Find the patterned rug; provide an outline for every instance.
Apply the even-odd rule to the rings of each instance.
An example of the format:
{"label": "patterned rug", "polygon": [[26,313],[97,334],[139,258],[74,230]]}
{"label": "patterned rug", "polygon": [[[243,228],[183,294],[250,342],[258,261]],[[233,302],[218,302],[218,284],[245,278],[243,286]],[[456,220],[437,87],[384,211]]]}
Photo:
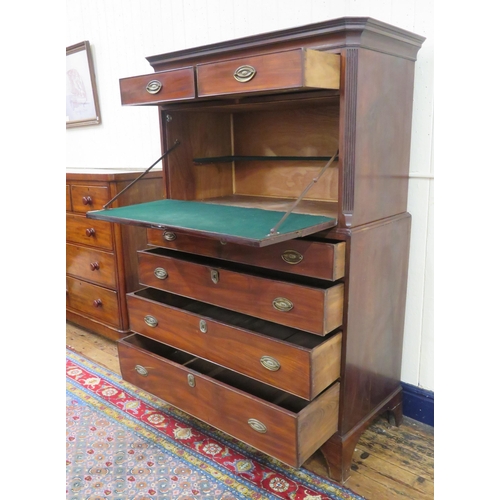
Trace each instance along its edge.
{"label": "patterned rug", "polygon": [[180,411],[154,396],[123,381],[121,377],[67,348],[66,370],[67,376],[67,458],[66,462],[67,500],[219,500],[256,499],[323,500],[329,499],[348,500],[364,500],[360,496],[304,469],[293,469],[249,447]]}

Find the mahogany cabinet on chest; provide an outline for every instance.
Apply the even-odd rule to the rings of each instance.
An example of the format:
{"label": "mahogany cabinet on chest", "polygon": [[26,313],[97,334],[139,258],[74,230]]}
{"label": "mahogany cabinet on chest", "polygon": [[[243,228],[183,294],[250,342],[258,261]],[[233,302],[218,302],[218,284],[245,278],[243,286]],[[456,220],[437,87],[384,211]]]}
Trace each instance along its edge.
{"label": "mahogany cabinet on chest", "polygon": [[[130,332],[126,300],[126,294],[139,286],[137,278],[136,251],[147,244],[145,228],[125,227],[104,221],[90,221],[85,216],[87,211],[101,208],[142,173],[124,170],[111,170],[83,169],[67,171],[66,176],[66,318],[70,321],[109,338],[116,340]],[[164,196],[164,190],[161,170],[149,173],[136,183],[134,187],[118,199],[116,203],[135,203],[159,199]]]}
{"label": "mahogany cabinet on chest", "polygon": [[137,253],[140,288],[127,296],[131,335],[118,342],[122,377],[166,401],[293,467],[299,467],[319,448],[327,460],[331,477],[342,482],[348,477],[352,455],[359,436],[377,415],[390,410],[399,424],[402,417],[400,376],[410,231],[407,202],[414,63],[424,38],[369,18],[344,18],[147,58],[155,72],[120,80],[123,105],[155,105],[159,111],[166,198],[158,201],[89,212],[87,218],[147,228],[148,244]]}

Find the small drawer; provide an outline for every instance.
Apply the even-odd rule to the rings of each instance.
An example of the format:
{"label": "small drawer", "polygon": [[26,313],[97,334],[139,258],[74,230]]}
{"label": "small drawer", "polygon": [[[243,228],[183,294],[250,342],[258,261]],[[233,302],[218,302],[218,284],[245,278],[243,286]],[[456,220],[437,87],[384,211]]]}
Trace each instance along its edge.
{"label": "small drawer", "polygon": [[117,283],[114,254],[101,251],[96,249],[88,248],[70,244],[66,244],[66,272],[76,277],[81,278],[105,286],[116,289]]}
{"label": "small drawer", "polygon": [[198,93],[199,97],[279,91],[311,89],[339,89],[340,81],[340,55],[308,49],[300,49],[291,50],[235,59],[214,63],[209,63],[197,65],[197,75]]}
{"label": "small drawer", "polygon": [[178,69],[121,79],[119,80],[122,105],[150,105],[180,100],[191,99],[195,98],[195,89],[194,68],[192,67]]}
{"label": "small drawer", "polygon": [[295,329],[261,320],[151,288],[147,288],[127,295],[127,303],[131,330],[148,337],[188,352],[308,400],[312,400],[340,377],[340,366],[342,334],[338,333],[323,337],[311,335]]}
{"label": "small drawer", "polygon": [[119,324],[119,316],[118,295],[116,291],[111,290],[74,278],[67,276],[66,281],[67,290],[66,295],[66,308],[72,310],[88,315],[88,316],[118,328]]}
{"label": "small drawer", "polygon": [[71,195],[73,211],[78,212],[85,213],[90,210],[102,209],[105,204],[109,201],[110,197],[108,186],[86,185],[71,185]]}
{"label": "small drawer", "polygon": [[217,240],[193,236],[181,233],[156,229],[147,229],[148,244],[189,253],[193,253],[239,263],[322,279],[334,281],[343,277],[345,269],[345,242],[322,242],[304,239],[297,239],[264,247],[249,247],[228,242],[224,244]]}
{"label": "small drawer", "polygon": [[330,332],[342,324],[344,284],[320,280],[270,271],[264,271],[256,268],[160,248],[152,249],[138,252],[139,268],[139,283],[156,288],[269,321],[281,324],[323,336]]}
{"label": "small drawer", "polygon": [[162,399],[185,412],[294,467],[299,467],[338,429],[338,415],[339,383],[332,385],[313,401],[309,403],[299,398],[203,360],[150,339],[134,334],[118,341],[118,348],[121,372],[123,379]]}
{"label": "small drawer", "polygon": [[109,250],[114,250],[112,227],[111,222],[87,219],[84,215],[66,214],[66,237],[67,241],[78,244],[82,244]]}

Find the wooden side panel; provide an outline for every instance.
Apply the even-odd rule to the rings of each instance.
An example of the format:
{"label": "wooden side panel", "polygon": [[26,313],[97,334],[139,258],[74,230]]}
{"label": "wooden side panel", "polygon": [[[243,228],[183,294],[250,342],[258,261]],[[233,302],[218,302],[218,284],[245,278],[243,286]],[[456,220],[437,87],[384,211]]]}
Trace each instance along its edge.
{"label": "wooden side panel", "polygon": [[414,71],[413,61],[359,48],[358,57],[355,110],[347,110],[351,115],[351,124],[355,129],[355,137],[351,136],[354,158],[354,162],[346,168],[354,169],[350,177],[346,175],[346,185],[343,190],[350,190],[353,194],[353,213],[349,224],[353,227],[407,211],[407,201]]}
{"label": "wooden side panel", "polygon": [[316,396],[329,385],[340,377],[342,349],[342,332],[338,332],[327,344],[326,342],[316,348],[311,354],[311,363],[312,371],[311,378],[314,384],[313,392]]}
{"label": "wooden side panel", "polygon": [[166,124],[167,143],[166,147],[172,147],[175,141],[179,140],[180,144],[167,158],[167,196],[172,199],[187,200],[199,200],[233,194],[233,175],[231,163],[195,164],[193,159],[197,158],[232,155],[232,134],[231,115],[223,113],[211,113],[195,112],[176,113],[172,112],[168,114],[172,119]]}
{"label": "wooden side panel", "polygon": [[408,213],[393,218],[358,228],[352,231],[350,244],[349,283],[346,290],[347,318],[344,328],[345,354],[345,368],[342,378],[341,404],[343,408],[343,416],[340,425],[341,434],[345,434],[370,414],[372,410],[397,389],[400,383],[401,360],[407,280],[410,231],[410,217]]}

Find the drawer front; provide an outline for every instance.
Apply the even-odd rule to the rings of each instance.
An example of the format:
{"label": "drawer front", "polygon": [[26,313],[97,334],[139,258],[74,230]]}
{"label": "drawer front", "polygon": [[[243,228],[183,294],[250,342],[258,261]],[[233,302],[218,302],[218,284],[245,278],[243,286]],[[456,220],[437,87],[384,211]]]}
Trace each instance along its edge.
{"label": "drawer front", "polygon": [[194,67],[190,67],[174,70],[161,72],[129,78],[120,79],[120,88],[122,103],[124,105],[155,104],[166,102],[190,99],[195,98],[195,90]]}
{"label": "drawer front", "polygon": [[340,56],[313,50],[295,49],[286,51],[241,58],[215,63],[201,64],[197,66],[197,73],[198,93],[199,97],[232,94],[252,93],[309,88],[339,89],[340,80]]}
{"label": "drawer front", "polygon": [[117,284],[115,262],[115,258],[114,254],[109,253],[90,248],[67,244],[66,247],[66,272],[76,277],[91,281],[98,284],[112,288],[116,288]]}
{"label": "drawer front", "polygon": [[345,268],[345,242],[332,243],[302,240],[293,240],[259,248],[251,248],[241,245],[230,243],[223,244],[216,240],[156,229],[147,229],[148,244],[225,260],[296,274],[334,281],[343,277]]}
{"label": "drawer front", "polygon": [[[134,335],[118,342],[119,359],[122,376],[127,381],[153,394],[178,408],[284,462],[298,468],[307,457],[299,448],[300,443],[324,441],[337,430],[337,416],[324,411],[324,399],[338,399],[338,387],[332,386],[309,405],[292,402],[278,405],[272,402],[285,398],[286,394],[276,389],[257,383],[211,364],[162,346],[163,352],[152,352],[144,348],[144,344],[134,345],[131,337],[138,337]],[[322,421],[319,426],[300,426],[301,414],[305,409],[309,415],[318,415]],[[245,386],[248,382],[249,393],[228,383],[234,380],[237,385]],[[297,436],[300,427],[308,436]]]}
{"label": "drawer front", "polygon": [[74,278],[67,276],[66,279],[67,284],[66,303],[67,308],[87,315],[95,319],[119,328],[119,315],[118,297],[117,292]]}
{"label": "drawer front", "polygon": [[341,333],[325,340],[296,330],[253,318],[181,297],[151,289],[146,289],[126,296],[131,330],[236,371],[308,400],[312,399],[340,377]]}
{"label": "drawer front", "polygon": [[87,219],[84,215],[66,214],[66,237],[67,241],[78,244],[82,244],[109,250],[113,250],[114,248],[112,228],[112,224],[105,221]]}
{"label": "drawer front", "polygon": [[141,284],[170,292],[263,319],[320,335],[325,335],[342,324],[343,293],[343,283],[322,288],[277,280],[211,265],[198,263],[195,257],[193,261],[185,260],[187,254],[172,256],[154,254],[149,251],[139,251],[138,255],[139,263],[139,280]]}
{"label": "drawer front", "polygon": [[71,195],[73,211],[77,212],[86,213],[87,211],[100,209],[110,200],[110,194],[109,187],[106,185],[99,186],[95,185],[71,185]]}

